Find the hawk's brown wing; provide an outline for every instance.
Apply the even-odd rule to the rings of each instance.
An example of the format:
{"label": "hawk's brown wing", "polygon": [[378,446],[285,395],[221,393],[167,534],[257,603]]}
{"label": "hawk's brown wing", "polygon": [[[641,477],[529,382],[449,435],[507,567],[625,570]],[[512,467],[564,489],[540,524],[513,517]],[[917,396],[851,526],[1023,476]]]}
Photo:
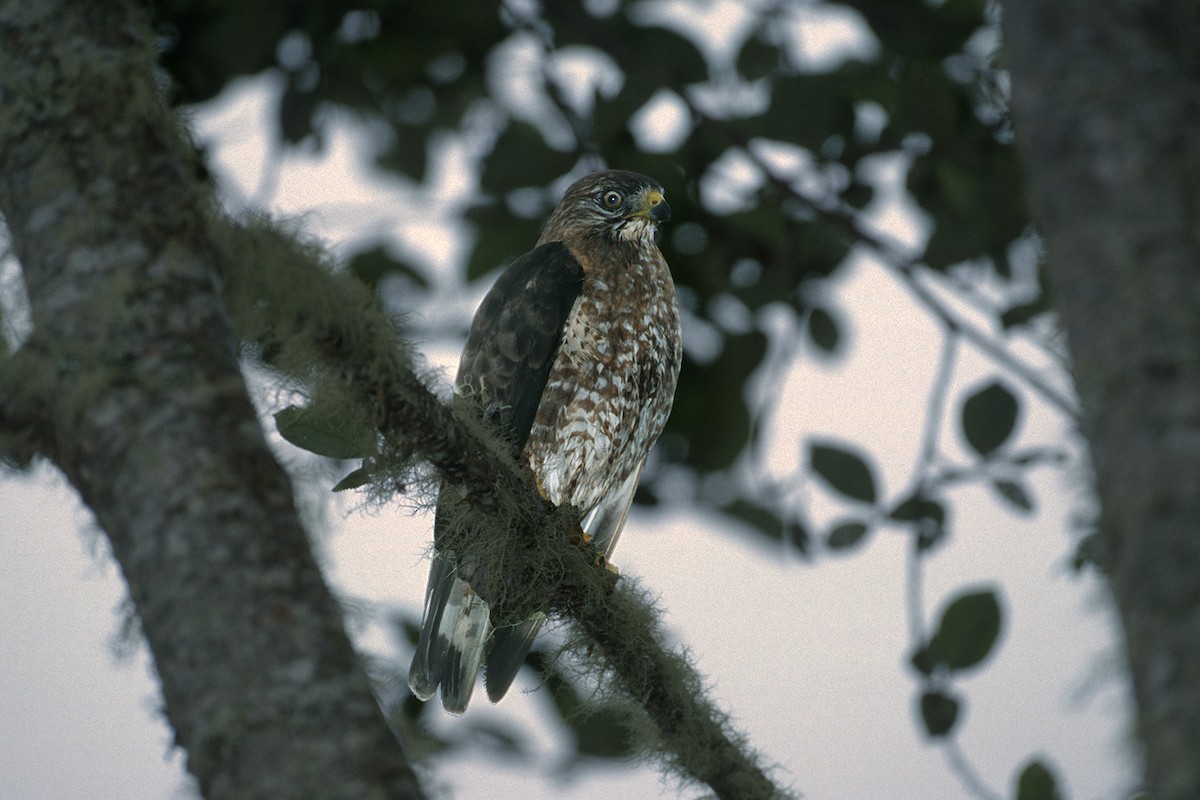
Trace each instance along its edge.
{"label": "hawk's brown wing", "polygon": [[[512,263],[491,288],[476,313],[461,360],[456,381],[456,402],[472,402],[509,440],[518,455],[528,437],[571,310],[583,287],[583,268],[560,241],[539,246]],[[470,568],[461,569],[455,552],[441,549],[434,554],[419,640],[408,678],[416,695],[426,700],[441,686],[443,706],[449,711],[462,714],[471,695],[483,648],[490,632],[487,603],[475,593]],[[503,675],[501,695],[513,679],[528,647],[517,645],[527,634],[506,626],[498,630],[492,654],[497,654],[496,667],[489,657],[489,690],[494,691],[492,674]],[[435,523],[435,546],[444,521],[442,513],[447,497],[442,495]]]}
{"label": "hawk's brown wing", "polygon": [[515,452],[520,452],[529,434],[571,309],[582,290],[583,271],[578,262],[562,242],[552,242],[540,246],[513,262],[496,282],[477,310],[463,353],[456,380],[456,392],[480,403],[485,414],[511,439]]}

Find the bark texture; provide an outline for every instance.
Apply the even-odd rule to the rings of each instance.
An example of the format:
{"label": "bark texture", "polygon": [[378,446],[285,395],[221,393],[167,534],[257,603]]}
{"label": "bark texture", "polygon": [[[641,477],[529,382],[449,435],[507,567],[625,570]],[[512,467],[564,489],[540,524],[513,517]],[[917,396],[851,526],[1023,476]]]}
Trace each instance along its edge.
{"label": "bark texture", "polygon": [[1007,0],[1004,4],[1004,33],[1013,82],[1013,113],[1046,246],[1054,301],[1069,337],[1100,504],[1104,562],[1123,624],[1145,758],[1146,789],[1157,800],[1192,800],[1200,796],[1200,6],[1190,2],[1118,2]]}
{"label": "bark texture", "polygon": [[205,196],[197,191],[173,124],[156,95],[146,27],[130,1],[14,0],[0,3],[0,204],[30,295],[35,333],[0,374],[0,423],[8,451],[42,452],[67,474],[109,537],[140,617],[161,680],[167,715],[206,798],[416,798],[421,792],[344,632],[341,611],[325,586],[295,510],[289,483],[266,446],[236,362],[234,338],[217,292],[215,252],[207,237]]}

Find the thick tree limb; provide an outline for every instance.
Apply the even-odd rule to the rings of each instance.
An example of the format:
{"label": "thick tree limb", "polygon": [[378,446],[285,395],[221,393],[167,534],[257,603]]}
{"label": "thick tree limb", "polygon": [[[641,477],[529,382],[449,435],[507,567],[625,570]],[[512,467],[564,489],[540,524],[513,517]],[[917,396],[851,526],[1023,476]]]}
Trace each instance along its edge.
{"label": "thick tree limb", "polygon": [[1190,800],[1200,796],[1200,134],[1200,16],[1194,3],[1090,3],[1083,0],[1009,0],[1003,5],[1007,53],[1013,76],[1013,111],[1046,244],[1055,302],[1070,340],[1100,503],[1104,561],[1123,624],[1146,763],[1146,790],[1157,800]]}
{"label": "thick tree limb", "polygon": [[147,33],[131,2],[0,1],[0,202],[30,295],[35,331],[18,358],[4,365],[1,421],[25,427],[25,436],[65,472],[108,535],[135,604],[161,680],[168,717],[206,798],[416,798],[422,795],[394,734],[389,730],[342,626],[342,613],[324,584],[295,511],[289,483],[266,446],[238,369],[233,338],[214,280],[217,250],[207,242],[205,202],[193,182],[170,120],[156,97]]}

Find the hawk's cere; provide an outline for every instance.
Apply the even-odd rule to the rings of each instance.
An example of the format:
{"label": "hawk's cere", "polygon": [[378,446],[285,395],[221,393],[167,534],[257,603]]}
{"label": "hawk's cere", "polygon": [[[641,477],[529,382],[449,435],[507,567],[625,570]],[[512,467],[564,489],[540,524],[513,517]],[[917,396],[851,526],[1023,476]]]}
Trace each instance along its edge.
{"label": "hawk's cere", "polygon": [[[681,358],[680,318],[676,293],[669,269],[655,241],[658,226],[670,218],[661,185],[634,171],[609,170],[588,175],[571,186],[550,216],[535,248],[512,263],[492,287],[475,315],[456,376],[456,402],[471,402],[495,422],[528,462],[544,497],[556,505],[571,504],[581,510],[583,527],[601,553],[610,554],[628,514],[644,460],[663,429],[673,401]],[[441,687],[442,705],[449,711],[462,714],[470,698],[480,663],[484,660],[486,692],[493,703],[501,698],[513,681],[545,617],[534,616],[519,624],[492,629],[488,602],[476,592],[474,577],[453,551],[437,548],[437,535],[419,642],[408,677],[413,694],[426,701]]]}

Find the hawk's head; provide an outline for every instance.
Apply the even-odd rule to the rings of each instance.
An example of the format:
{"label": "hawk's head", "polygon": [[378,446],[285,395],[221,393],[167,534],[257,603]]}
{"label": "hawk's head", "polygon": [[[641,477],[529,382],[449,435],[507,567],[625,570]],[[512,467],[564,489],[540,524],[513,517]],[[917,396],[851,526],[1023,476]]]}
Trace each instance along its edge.
{"label": "hawk's head", "polygon": [[601,236],[606,238],[634,243],[653,243],[658,226],[671,217],[661,184],[640,173],[622,170],[608,170],[590,174],[580,179],[568,189],[548,220],[539,241],[543,243]]}

